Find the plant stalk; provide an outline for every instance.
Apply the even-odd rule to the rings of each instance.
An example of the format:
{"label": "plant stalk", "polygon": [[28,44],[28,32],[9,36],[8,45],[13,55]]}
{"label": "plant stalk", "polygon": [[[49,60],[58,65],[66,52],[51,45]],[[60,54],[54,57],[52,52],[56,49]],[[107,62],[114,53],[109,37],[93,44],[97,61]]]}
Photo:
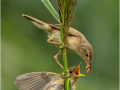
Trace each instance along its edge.
{"label": "plant stalk", "polygon": [[[60,31],[61,31],[61,46],[62,46],[62,55],[63,55],[63,67],[64,67],[64,74],[67,73],[68,70],[68,65],[67,65],[67,51],[66,52],[65,41],[66,41],[64,37],[64,35],[63,35],[64,33],[63,32],[64,29],[66,28],[62,25],[62,23],[60,23]],[[64,80],[64,90],[69,90],[69,77],[65,77],[65,80]],[[66,38],[67,39],[67,38]],[[65,40],[65,41],[64,40]]]}

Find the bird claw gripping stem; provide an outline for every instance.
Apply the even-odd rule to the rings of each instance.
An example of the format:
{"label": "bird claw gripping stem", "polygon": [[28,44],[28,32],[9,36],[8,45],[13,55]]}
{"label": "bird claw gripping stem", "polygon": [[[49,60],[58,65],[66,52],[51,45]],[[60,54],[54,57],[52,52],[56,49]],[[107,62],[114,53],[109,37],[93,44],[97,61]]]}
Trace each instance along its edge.
{"label": "bird claw gripping stem", "polygon": [[60,49],[65,48],[68,46],[68,42],[67,44],[66,42],[64,46],[60,45],[59,49],[60,47]]}
{"label": "bird claw gripping stem", "polygon": [[67,71],[64,73],[64,72],[60,75],[64,78],[65,77],[69,77],[69,70]]}

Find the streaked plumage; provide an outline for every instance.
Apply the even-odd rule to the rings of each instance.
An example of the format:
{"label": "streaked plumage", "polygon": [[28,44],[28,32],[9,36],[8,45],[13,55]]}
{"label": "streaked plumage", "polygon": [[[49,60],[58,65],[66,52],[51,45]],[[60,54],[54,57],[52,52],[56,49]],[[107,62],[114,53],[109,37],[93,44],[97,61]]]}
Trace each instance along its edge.
{"label": "streaked plumage", "polygon": [[[18,89],[23,90],[64,90],[64,76],[56,73],[50,72],[31,72],[33,73],[29,73],[23,74],[17,77],[17,81],[16,79],[15,84],[18,88]],[[82,73],[81,75],[79,69],[80,65],[79,63],[79,65],[71,68],[69,68],[69,72],[68,76],[71,81],[72,90],[76,90],[75,89],[77,85],[78,79],[80,76],[84,76]]]}

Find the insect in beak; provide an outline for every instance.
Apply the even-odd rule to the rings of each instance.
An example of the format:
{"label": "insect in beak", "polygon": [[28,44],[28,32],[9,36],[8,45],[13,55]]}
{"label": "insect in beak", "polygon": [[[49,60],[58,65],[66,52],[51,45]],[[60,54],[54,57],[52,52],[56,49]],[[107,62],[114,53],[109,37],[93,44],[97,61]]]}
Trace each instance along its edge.
{"label": "insect in beak", "polygon": [[87,63],[86,69],[87,71],[85,72],[90,73],[91,71],[91,62],[90,61],[86,59],[86,63]]}

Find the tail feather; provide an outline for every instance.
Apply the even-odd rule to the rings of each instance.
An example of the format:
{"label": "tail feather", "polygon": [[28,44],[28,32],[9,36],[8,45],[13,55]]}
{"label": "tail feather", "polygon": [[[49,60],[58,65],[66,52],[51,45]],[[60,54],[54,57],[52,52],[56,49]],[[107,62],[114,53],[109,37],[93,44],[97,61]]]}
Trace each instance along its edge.
{"label": "tail feather", "polygon": [[52,27],[48,25],[48,24],[41,21],[30,16],[23,14],[22,16],[28,19],[36,26],[41,29],[45,30],[47,32],[51,30],[52,28]]}

